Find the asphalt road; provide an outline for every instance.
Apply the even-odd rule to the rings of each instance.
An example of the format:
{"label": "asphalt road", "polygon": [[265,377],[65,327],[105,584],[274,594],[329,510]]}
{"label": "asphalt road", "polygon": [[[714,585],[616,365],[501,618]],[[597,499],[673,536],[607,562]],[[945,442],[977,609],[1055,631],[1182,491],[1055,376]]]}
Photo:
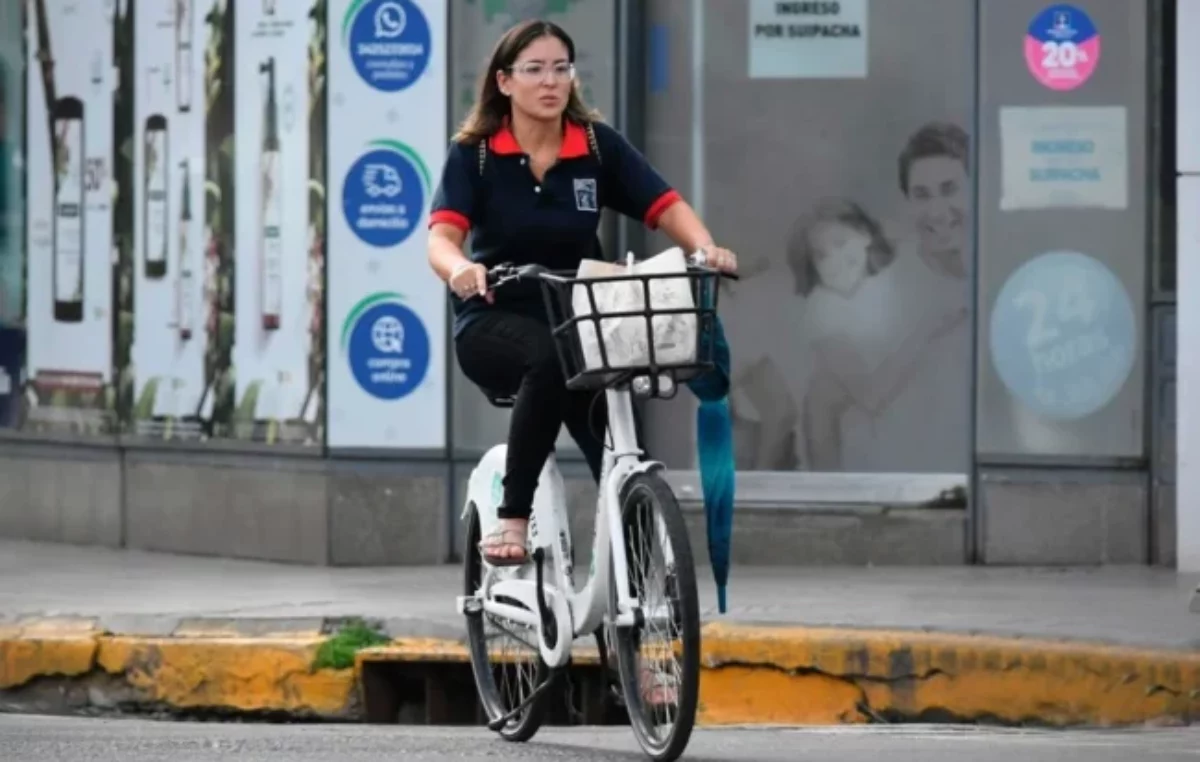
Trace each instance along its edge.
{"label": "asphalt road", "polygon": [[[413,762],[525,761],[632,762],[643,759],[627,729],[546,729],[527,745],[513,745],[498,740],[483,731],[424,727],[254,725],[7,716],[0,716],[0,758],[6,762],[204,762],[235,759],[243,762],[379,762],[386,759]],[[898,762],[1110,762],[1200,761],[1200,728],[1151,730],[1138,732],[997,730],[920,726],[895,727],[697,731],[685,759],[701,762],[877,762],[884,758]]]}

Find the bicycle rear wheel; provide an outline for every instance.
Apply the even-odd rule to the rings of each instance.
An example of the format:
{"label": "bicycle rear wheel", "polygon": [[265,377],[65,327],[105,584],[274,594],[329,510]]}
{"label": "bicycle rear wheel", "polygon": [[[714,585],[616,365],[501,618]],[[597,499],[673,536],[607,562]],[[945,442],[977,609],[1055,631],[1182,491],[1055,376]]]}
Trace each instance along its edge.
{"label": "bicycle rear wheel", "polygon": [[669,762],[678,758],[686,748],[694,727],[698,699],[700,662],[700,617],[693,558],[684,519],[672,490],[657,473],[639,473],[630,478],[622,488],[621,503],[622,527],[615,529],[623,535],[628,563],[628,579],[614,579],[609,592],[610,612],[617,611],[616,585],[626,583],[643,608],[642,624],[633,628],[611,628],[609,642],[613,643],[630,723],[641,747],[655,762]]}
{"label": "bicycle rear wheel", "polygon": [[[512,713],[545,682],[554,678],[554,673],[540,656],[537,630],[496,618],[484,611],[466,614],[469,651],[479,699],[490,722]],[[535,735],[545,721],[549,692],[545,690],[497,731],[502,738],[513,742],[526,742]],[[464,556],[464,595],[477,595],[485,567],[478,547],[481,538],[480,520],[474,503],[468,506],[469,514],[466,549]],[[501,602],[515,606],[523,605],[512,598],[501,598]]]}

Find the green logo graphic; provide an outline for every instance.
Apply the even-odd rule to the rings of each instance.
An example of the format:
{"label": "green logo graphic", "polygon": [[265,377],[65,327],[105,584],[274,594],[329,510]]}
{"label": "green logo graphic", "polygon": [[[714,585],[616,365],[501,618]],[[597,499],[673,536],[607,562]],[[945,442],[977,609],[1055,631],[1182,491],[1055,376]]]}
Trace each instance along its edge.
{"label": "green logo graphic", "polygon": [[491,497],[493,505],[499,505],[503,499],[503,480],[500,472],[494,472],[491,489]]}
{"label": "green logo graphic", "polygon": [[430,171],[417,151],[405,143],[394,139],[378,139],[371,141],[367,144],[370,148],[388,150],[392,151],[404,157],[413,165],[421,179],[426,197],[432,191],[432,177]]}
{"label": "green logo graphic", "polygon": [[366,296],[351,309],[343,323],[340,335],[339,347],[343,353],[348,351],[350,337],[355,326],[360,317],[373,306],[384,303],[405,302],[405,297],[397,292],[376,292]]}

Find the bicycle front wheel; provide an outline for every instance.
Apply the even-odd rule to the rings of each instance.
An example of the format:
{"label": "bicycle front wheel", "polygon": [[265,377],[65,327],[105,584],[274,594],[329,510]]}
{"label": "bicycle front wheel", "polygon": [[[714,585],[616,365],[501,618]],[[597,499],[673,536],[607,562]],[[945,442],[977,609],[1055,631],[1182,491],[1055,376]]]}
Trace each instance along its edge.
{"label": "bicycle front wheel", "polygon": [[634,474],[624,485],[621,495],[622,527],[613,529],[623,537],[628,563],[628,578],[613,580],[609,595],[610,612],[617,611],[616,585],[625,583],[644,611],[641,624],[632,628],[610,628],[608,641],[614,644],[624,698],[633,731],[643,750],[657,762],[676,760],[686,748],[694,727],[698,700],[700,660],[700,618],[694,564],[685,523],[673,491],[657,473]]}
{"label": "bicycle front wheel", "polygon": [[[518,711],[497,733],[507,741],[526,742],[535,735],[545,720],[548,697],[545,693],[532,696],[545,683],[556,676],[540,656],[537,630],[479,612],[467,615],[468,642],[473,672],[480,701],[490,722]],[[464,563],[464,594],[471,596],[477,594],[484,573],[483,562],[478,547],[481,537],[480,519],[475,506],[471,503]],[[522,606],[519,601],[502,597],[501,602],[514,606]]]}

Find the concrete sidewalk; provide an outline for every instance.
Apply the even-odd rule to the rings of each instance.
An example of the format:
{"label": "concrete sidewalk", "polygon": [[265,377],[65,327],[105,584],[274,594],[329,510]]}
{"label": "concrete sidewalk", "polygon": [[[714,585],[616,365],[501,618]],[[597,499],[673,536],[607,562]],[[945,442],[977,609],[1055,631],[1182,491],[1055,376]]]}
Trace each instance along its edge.
{"label": "concrete sidewalk", "polygon": [[[1144,567],[1058,570],[1015,568],[742,568],[732,572],[729,615],[719,618],[707,568],[699,576],[706,624],[702,721],[710,722],[842,722],[942,718],[1012,722],[1115,724],[1160,720],[1187,721],[1200,714],[1200,616],[1187,611],[1196,579]],[[364,662],[462,661],[463,624],[452,608],[462,575],[458,568],[319,568],[18,542],[0,544],[0,670],[0,701],[9,701],[41,680],[120,675],[130,689],[126,702],[163,706],[265,711],[354,718],[362,713],[357,676]],[[334,622],[351,616],[382,621],[393,643],[359,653],[358,670],[311,670],[312,653],[328,638]]]}

